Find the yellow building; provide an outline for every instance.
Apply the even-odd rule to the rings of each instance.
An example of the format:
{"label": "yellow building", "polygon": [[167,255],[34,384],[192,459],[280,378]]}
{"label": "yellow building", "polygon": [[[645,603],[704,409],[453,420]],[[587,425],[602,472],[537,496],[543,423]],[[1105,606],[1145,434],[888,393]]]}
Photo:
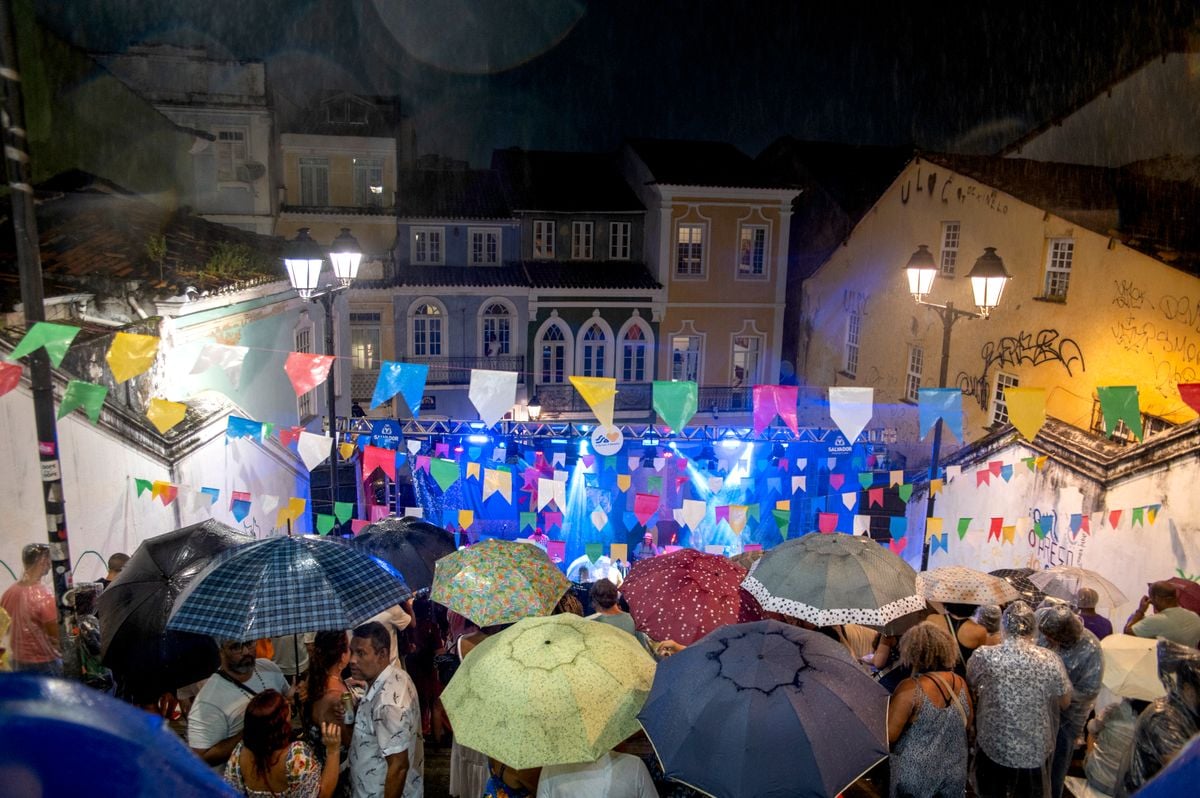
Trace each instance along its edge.
{"label": "yellow building", "polygon": [[[897,429],[897,448],[914,465],[928,460],[928,444],[917,441],[917,389],[937,386],[944,328],[934,310],[919,306],[909,293],[904,267],[918,245],[927,245],[941,272],[927,301],[974,311],[968,272],[986,247],[994,247],[1012,276],[998,306],[987,319],[963,319],[953,326],[947,383],[964,391],[964,435],[969,443],[1008,421],[1004,386],[1046,387],[1048,414],[1080,429],[1101,429],[1096,386],[1137,385],[1148,431],[1197,417],[1181,400],[1176,384],[1200,380],[1200,281],[1194,276],[1199,258],[1169,244],[1188,238],[1179,226],[1193,223],[1197,191],[1183,184],[1147,180],[1124,170],[987,157],[925,156],[913,159],[823,265],[804,283],[798,346],[801,373],[809,386],[860,386],[876,388],[874,426]],[[809,422],[820,423],[821,408],[810,408]],[[955,448],[953,436],[942,445]]]}
{"label": "yellow building", "polygon": [[699,407],[702,413],[747,413],[751,408],[751,386],[779,383],[791,205],[798,192],[764,176],[749,157],[725,143],[640,140],[625,145],[624,160],[627,178],[647,208],[647,261],[651,272],[666,289],[666,305],[661,322],[662,344],[658,350],[659,379],[692,380],[700,385]]}

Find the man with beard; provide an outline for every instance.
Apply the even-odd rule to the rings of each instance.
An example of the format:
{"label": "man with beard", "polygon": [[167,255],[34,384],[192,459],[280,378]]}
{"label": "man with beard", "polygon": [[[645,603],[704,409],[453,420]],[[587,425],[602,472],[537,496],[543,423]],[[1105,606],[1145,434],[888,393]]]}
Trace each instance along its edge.
{"label": "man with beard", "polygon": [[290,689],[280,668],[268,659],[255,659],[256,640],[241,642],[218,639],[220,665],[216,673],[209,678],[196,697],[188,717],[188,743],[194,752],[215,769],[222,772],[233,749],[241,739],[244,720],[244,711],[251,698],[267,689],[273,689],[287,696]]}

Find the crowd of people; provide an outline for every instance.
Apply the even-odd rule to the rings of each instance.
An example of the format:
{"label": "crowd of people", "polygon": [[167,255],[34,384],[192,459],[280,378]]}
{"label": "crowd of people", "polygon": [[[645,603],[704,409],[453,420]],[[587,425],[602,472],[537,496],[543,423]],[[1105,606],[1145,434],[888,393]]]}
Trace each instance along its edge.
{"label": "crowd of people", "polygon": [[[907,629],[872,631],[847,625],[821,628],[772,612],[767,616],[826,635],[846,647],[850,659],[890,691],[886,732],[891,752],[885,768],[890,796],[1062,796],[1070,771],[1082,759],[1083,789],[1095,795],[1131,796],[1163,767],[1200,728],[1200,617],[1181,606],[1172,583],[1154,582],[1123,629],[1124,634],[1157,639],[1158,674],[1167,694],[1153,701],[1101,693],[1104,659],[1100,640],[1114,633],[1111,622],[1096,612],[1097,592],[1084,587],[1071,603],[1048,598],[1035,608],[1022,599],[1005,606],[948,605],[911,620]],[[641,733],[594,762],[518,770],[456,742],[438,697],[442,689],[481,643],[510,625],[480,626],[424,597],[390,609],[358,627],[255,641],[217,640],[219,668],[202,683],[154,700],[134,701],[179,723],[190,749],[242,795],[314,798],[424,795],[425,745],[451,745],[449,794],[461,798],[519,798],[523,796],[682,796],[696,793],[666,779],[645,736]],[[50,675],[62,674],[54,598],[44,579],[51,565],[47,546],[33,543],[23,551],[23,575],[0,597],[0,606],[11,621],[6,664],[12,669]],[[603,579],[567,589],[555,609],[627,632],[657,661],[684,649],[672,640],[650,640],[627,612],[617,583]],[[128,557],[114,554],[104,581],[116,580]]]}

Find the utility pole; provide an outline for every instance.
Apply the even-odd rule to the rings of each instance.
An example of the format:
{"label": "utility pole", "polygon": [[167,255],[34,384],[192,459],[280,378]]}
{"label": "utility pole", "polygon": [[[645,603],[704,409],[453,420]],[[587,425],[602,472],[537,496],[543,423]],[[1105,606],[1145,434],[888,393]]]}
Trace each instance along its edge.
{"label": "utility pole", "polygon": [[[3,128],[7,183],[9,188],[22,300],[27,327],[45,319],[42,274],[21,83],[15,39],[15,23],[11,0],[0,0],[0,86],[3,90]],[[72,585],[71,563],[59,455],[51,366],[45,349],[38,349],[26,357],[30,372],[47,533],[52,564],[52,577],[56,602],[65,675],[79,679],[80,664],[71,631],[74,621],[74,610],[66,605],[64,597]]]}

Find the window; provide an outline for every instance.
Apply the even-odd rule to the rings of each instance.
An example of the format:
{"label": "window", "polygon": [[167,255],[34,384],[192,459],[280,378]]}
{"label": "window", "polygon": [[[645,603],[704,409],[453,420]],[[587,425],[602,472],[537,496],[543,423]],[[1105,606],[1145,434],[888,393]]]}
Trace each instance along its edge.
{"label": "window", "polygon": [[412,354],[416,357],[436,357],[442,355],[442,336],[443,330],[442,323],[443,319],[441,310],[436,304],[426,303],[418,306],[412,316]]}
{"label": "window", "polygon": [[738,276],[745,277],[761,277],[765,275],[765,263],[767,226],[755,225],[743,225],[740,230],[738,270]]}
{"label": "window", "polygon": [[951,276],[955,274],[960,237],[960,222],[956,221],[942,222],[942,238],[940,262],[940,271],[942,275]]}
{"label": "window", "polygon": [[594,323],[588,327],[583,336],[582,351],[582,376],[589,377],[605,377],[605,362],[606,336],[604,331],[598,324]]}
{"label": "window", "polygon": [[701,341],[699,336],[692,336],[673,336],[672,341],[672,380],[693,381],[698,381],[698,372],[700,359]]}
{"label": "window", "polygon": [[511,342],[511,315],[508,308],[500,303],[493,303],[486,308],[482,318],[481,333],[482,337],[481,350],[484,357],[490,357],[508,355],[512,353]]}
{"label": "window", "polygon": [[540,343],[541,372],[540,377],[542,383],[562,383],[566,381],[565,365],[566,361],[566,341],[561,325],[553,324],[545,330]]}
{"label": "window", "polygon": [[217,180],[223,182],[238,180],[238,168],[244,166],[248,158],[247,139],[246,131],[242,129],[218,129],[216,133],[216,146]]}
{"label": "window", "polygon": [[593,222],[572,222],[572,260],[591,260],[593,251]]}
{"label": "window", "polygon": [[328,193],[328,181],[329,163],[327,158],[302,157],[299,161],[300,185],[300,204],[304,206],[328,206],[329,202]]}
{"label": "window", "polygon": [[861,315],[856,311],[852,311],[847,314],[847,329],[845,346],[844,369],[845,373],[852,377],[856,377],[859,363],[861,324]]}
{"label": "window", "polygon": [[377,207],[383,205],[383,160],[376,158],[353,158],[355,206]]}
{"label": "window", "polygon": [[631,243],[631,222],[614,222],[610,224],[609,260],[626,260],[630,259]]}
{"label": "window", "polygon": [[[297,414],[300,421],[316,416],[316,388],[315,388],[297,397]],[[294,335],[294,351],[298,353],[312,353],[312,326],[296,328]]]}
{"label": "window", "polygon": [[439,227],[417,227],[412,229],[412,263],[417,264],[443,264],[443,229]]}
{"label": "window", "polygon": [[759,380],[759,368],[762,339],[758,336],[738,335],[733,338],[732,367],[733,387],[743,387],[757,384]]}
{"label": "window", "polygon": [[555,255],[555,225],[553,221],[547,220],[534,220],[534,234],[533,255],[534,259],[553,259]]}
{"label": "window", "polygon": [[1046,267],[1045,298],[1066,301],[1073,255],[1074,241],[1070,238],[1050,239]]}
{"label": "window", "polygon": [[679,224],[677,228],[677,245],[676,276],[703,276],[703,239],[704,227],[699,224]]}
{"label": "window", "polygon": [[646,382],[646,360],[648,345],[645,334],[640,325],[634,323],[626,331],[622,341],[622,351],[621,382]]}
{"label": "window", "polygon": [[905,399],[911,402],[919,402],[919,391],[921,384],[923,365],[923,347],[910,344],[905,389]]}
{"label": "window", "polygon": [[380,331],[381,313],[350,313],[351,349],[352,368],[356,370],[374,370],[378,365],[380,357]]}
{"label": "window", "polygon": [[469,231],[470,245],[470,264],[475,265],[500,265],[500,231],[495,229],[473,229]]}
{"label": "window", "polygon": [[1009,423],[1005,393],[1005,387],[1018,387],[1019,381],[1016,376],[1001,372],[997,374],[993,396],[992,425],[1003,425]]}

